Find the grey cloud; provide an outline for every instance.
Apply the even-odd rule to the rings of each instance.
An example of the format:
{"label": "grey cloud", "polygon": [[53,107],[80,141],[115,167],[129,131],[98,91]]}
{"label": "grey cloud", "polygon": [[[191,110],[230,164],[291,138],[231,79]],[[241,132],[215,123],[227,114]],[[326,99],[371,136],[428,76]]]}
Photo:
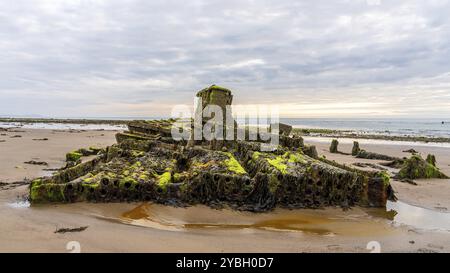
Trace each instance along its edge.
{"label": "grey cloud", "polygon": [[[450,98],[437,92],[450,93],[448,81],[450,54],[450,3],[446,1],[392,1],[382,0],[380,5],[367,5],[368,1],[205,1],[146,1],[142,0],[114,1],[23,1],[5,1],[0,4],[0,114],[19,115],[33,113],[42,115],[75,116],[158,115],[178,102],[191,103],[193,92],[213,83],[222,84],[235,90],[237,101],[241,103],[308,103],[312,105],[337,100],[358,103],[369,98],[396,108],[391,111],[403,115],[450,115],[450,110],[445,108]],[[417,98],[417,93],[430,98],[426,109]]]}

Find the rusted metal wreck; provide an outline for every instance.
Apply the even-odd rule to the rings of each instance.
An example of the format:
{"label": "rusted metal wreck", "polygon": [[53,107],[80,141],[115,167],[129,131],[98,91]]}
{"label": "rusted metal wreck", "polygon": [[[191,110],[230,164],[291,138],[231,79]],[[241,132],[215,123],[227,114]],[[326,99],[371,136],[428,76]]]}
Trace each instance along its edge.
{"label": "rusted metal wreck", "polygon": [[[215,207],[226,206],[238,209],[254,211],[266,211],[276,207],[301,208],[316,208],[330,206],[348,207],[357,205],[383,207],[389,198],[394,198],[388,175],[382,172],[368,172],[355,169],[318,156],[314,146],[305,145],[301,136],[291,136],[289,126],[281,126],[280,142],[276,150],[269,152],[261,151],[261,140],[247,141],[232,140],[208,141],[204,139],[192,141],[174,140],[171,135],[171,129],[176,120],[133,121],[128,124],[128,131],[116,134],[117,143],[104,149],[81,149],[67,155],[68,165],[51,177],[40,178],[33,181],[30,187],[30,199],[32,204],[53,202],[64,203],[85,201],[98,202],[147,201],[176,205],[187,205],[204,204]],[[209,104],[216,104],[222,107],[232,104],[232,95],[230,90],[214,85],[199,92],[198,96],[202,98],[202,108]],[[97,155],[93,160],[80,163],[82,156]]]}

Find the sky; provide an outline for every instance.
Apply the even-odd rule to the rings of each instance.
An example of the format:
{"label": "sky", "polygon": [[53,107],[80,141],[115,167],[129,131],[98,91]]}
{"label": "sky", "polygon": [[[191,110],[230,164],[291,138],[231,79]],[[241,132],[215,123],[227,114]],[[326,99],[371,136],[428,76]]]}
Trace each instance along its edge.
{"label": "sky", "polygon": [[450,118],[450,1],[440,0],[420,1],[412,0],[398,1],[394,0],[288,1],[201,0],[183,1],[160,0],[50,1],[5,0],[0,2],[0,116],[82,117],[153,117],[169,115],[173,106],[179,104],[191,105],[197,91],[214,83],[233,90],[235,105],[277,105],[282,117],[318,118],[393,117]]}

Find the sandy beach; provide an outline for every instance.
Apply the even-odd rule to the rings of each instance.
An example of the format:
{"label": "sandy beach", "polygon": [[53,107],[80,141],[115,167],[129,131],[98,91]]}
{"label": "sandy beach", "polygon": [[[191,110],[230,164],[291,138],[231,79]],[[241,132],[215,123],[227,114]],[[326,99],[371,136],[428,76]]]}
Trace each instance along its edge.
{"label": "sandy beach", "polygon": [[[450,252],[450,230],[446,222],[450,214],[450,180],[419,180],[417,186],[396,181],[392,183],[399,200],[399,204],[389,204],[388,209],[353,208],[345,211],[340,208],[331,208],[316,210],[293,210],[277,209],[271,213],[258,214],[228,210],[216,210],[202,206],[177,208],[145,203],[96,204],[88,203],[29,206],[25,200],[29,187],[20,181],[51,174],[51,170],[63,167],[66,153],[79,148],[93,146],[104,147],[115,143],[115,131],[23,129],[1,130],[0,142],[0,252],[70,252],[66,248],[68,241],[80,242],[82,252],[370,252],[366,245],[372,241],[380,242],[381,252]],[[410,155],[402,151],[413,148],[424,155],[431,153],[436,155],[438,165],[445,174],[450,175],[450,146],[428,145],[418,143],[360,140],[361,147],[367,150],[399,157]],[[359,159],[344,154],[332,154],[328,152],[329,140],[325,138],[306,137],[304,143],[316,145],[319,155],[324,155],[329,159],[348,164],[359,162],[376,163],[380,161]],[[60,228],[74,228],[84,226],[89,227],[81,232],[60,234],[54,232]],[[343,139],[338,148],[343,152],[350,152],[352,141]],[[32,165],[23,163],[31,160],[48,163],[48,165]]]}

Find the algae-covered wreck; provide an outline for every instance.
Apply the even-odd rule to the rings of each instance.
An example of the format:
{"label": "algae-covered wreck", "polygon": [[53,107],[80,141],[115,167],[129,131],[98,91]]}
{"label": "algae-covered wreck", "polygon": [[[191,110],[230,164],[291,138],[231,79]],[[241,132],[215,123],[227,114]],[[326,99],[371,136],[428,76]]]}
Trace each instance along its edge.
{"label": "algae-covered wreck", "polygon": [[[82,150],[66,157],[70,164],[53,176],[34,180],[30,187],[30,199],[32,203],[93,201],[98,202],[147,201],[180,205],[206,204],[212,206],[228,205],[234,208],[255,211],[267,211],[277,206],[295,208],[313,208],[329,206],[385,206],[387,199],[394,196],[389,182],[389,178],[384,172],[365,172],[318,157],[314,146],[304,145],[302,138],[281,134],[278,147],[273,151],[268,152],[261,149],[262,140],[258,139],[253,141],[243,140],[175,140],[171,133],[176,120],[131,121],[128,125],[129,130],[115,135],[118,143],[101,150],[92,149]],[[232,103],[231,91],[214,85],[199,92],[198,96],[203,98],[201,109],[210,104],[217,104],[222,108]],[[80,163],[82,154],[97,153],[96,159]]]}

